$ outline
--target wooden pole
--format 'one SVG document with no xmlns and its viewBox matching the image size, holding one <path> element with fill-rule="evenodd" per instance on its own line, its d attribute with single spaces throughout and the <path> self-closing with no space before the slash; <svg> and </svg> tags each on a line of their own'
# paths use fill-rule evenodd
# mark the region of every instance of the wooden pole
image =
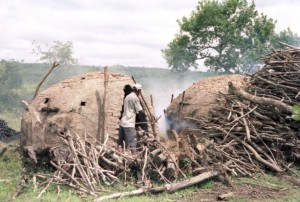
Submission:
<svg viewBox="0 0 300 202">
<path fill-rule="evenodd" d="M 38 85 L 35 92 L 34 96 L 32 100 L 36 97 L 38 93 L 40 88 L 43 83 L 53 70 L 55 67 L 59 66 L 59 64 L 55 62 L 54 62 L 52 66 L 48 72 L 42 80 Z"/>
<path fill-rule="evenodd" d="M 150 95 L 151 103 L 152 108 L 154 106 L 153 102 L 153 98 L 152 95 Z"/>
<path fill-rule="evenodd" d="M 182 111 L 184 100 L 185 94 L 185 90 L 182 95 L 182 100 L 180 105 L 179 114 L 179 120 L 177 121 L 181 121 L 182 119 Z"/>
<path fill-rule="evenodd" d="M 156 120 L 155 118 L 152 114 L 148 105 L 142 93 L 140 93 L 140 97 L 142 101 L 145 106 L 146 113 L 147 113 L 150 120 L 152 131 L 154 136 L 156 137 L 157 135 L 155 128 L 155 120 Z M 132 78 L 134 82 L 135 84 L 136 82 L 133 76 L 132 77 Z"/>
<path fill-rule="evenodd" d="M 106 65 L 104 68 L 104 88 L 103 105 L 102 120 L 102 122 L 103 120 L 102 125 L 103 123 L 102 128 L 101 141 L 99 142 L 104 143 L 105 137 L 107 132 L 106 127 L 106 104 L 107 94 L 108 80 L 109 82 L 108 68 Z"/>
<path fill-rule="evenodd" d="M 93 200 L 93 202 L 97 202 L 116 198 L 120 198 L 126 196 L 140 195 L 146 193 L 151 193 L 155 194 L 156 193 L 165 192 L 172 193 L 184 188 L 195 185 L 195 184 L 200 183 L 209 179 L 215 177 L 219 175 L 219 172 L 215 171 L 208 171 L 210 172 L 206 172 L 199 175 L 186 180 L 177 182 L 178 183 L 165 184 L 164 186 L 156 187 L 149 189 L 141 189 L 135 190 L 128 192 L 122 192 L 100 197 Z"/>
</svg>

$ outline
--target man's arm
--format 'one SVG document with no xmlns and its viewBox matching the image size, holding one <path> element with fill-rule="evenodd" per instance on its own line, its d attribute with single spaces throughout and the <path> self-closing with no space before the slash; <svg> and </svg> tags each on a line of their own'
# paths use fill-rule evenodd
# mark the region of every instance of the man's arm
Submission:
<svg viewBox="0 0 300 202">
<path fill-rule="evenodd" d="M 137 96 L 134 103 L 134 104 L 136 112 L 136 127 L 140 126 L 143 130 L 148 131 L 148 124 L 146 115 L 144 110 L 141 105 L 140 101 Z"/>
<path fill-rule="evenodd" d="M 144 110 L 140 110 L 137 115 L 136 118 L 136 127 L 140 126 L 143 130 L 148 131 L 148 123 L 146 115 Z"/>
</svg>

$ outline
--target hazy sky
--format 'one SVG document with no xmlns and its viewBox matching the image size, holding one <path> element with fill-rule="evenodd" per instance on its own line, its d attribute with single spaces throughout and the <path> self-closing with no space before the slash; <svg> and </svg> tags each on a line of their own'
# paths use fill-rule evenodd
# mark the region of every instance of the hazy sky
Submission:
<svg viewBox="0 0 300 202">
<path fill-rule="evenodd" d="M 166 48 L 168 44 L 179 30 L 176 20 L 189 15 L 196 6 L 198 1 L 194 0 L 75 0 L 0 0 L 0 23 L 1 27 L 0 40 L 0 59 L 8 59 L 25 60 L 25 62 L 35 62 L 37 58 L 32 55 L 32 41 L 36 40 L 39 44 L 50 43 L 55 40 L 64 42 L 71 41 L 74 43 L 74 54 L 79 60 L 81 64 L 98 65 L 110 65 L 121 64 L 127 66 L 163 67 L 167 66 L 161 55 L 161 49 Z M 300 19 L 299 15 L 300 5 L 300 0 L 255 0 L 258 10 L 272 18 L 277 20 L 277 30 L 280 31 L 289 27 L 295 32 L 300 34 Z"/>
</svg>

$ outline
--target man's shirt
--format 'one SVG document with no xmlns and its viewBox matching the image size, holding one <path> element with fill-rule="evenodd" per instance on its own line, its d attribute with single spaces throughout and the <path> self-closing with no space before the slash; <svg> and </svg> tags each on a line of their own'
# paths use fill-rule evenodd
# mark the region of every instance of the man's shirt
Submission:
<svg viewBox="0 0 300 202">
<path fill-rule="evenodd" d="M 137 96 L 134 92 L 133 92 L 126 96 L 126 97 L 124 101 L 124 112 L 123 112 L 120 124 L 123 127 L 135 127 L 136 114 L 143 109 Z"/>
</svg>

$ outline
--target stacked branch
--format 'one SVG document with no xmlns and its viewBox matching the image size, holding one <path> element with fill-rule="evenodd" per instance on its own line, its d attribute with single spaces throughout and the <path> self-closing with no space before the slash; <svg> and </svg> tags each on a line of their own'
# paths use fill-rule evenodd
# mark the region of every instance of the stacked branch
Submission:
<svg viewBox="0 0 300 202">
<path fill-rule="evenodd" d="M 300 135 L 299 128 L 300 124 L 292 119 L 292 106 L 296 105 L 300 105 L 300 48 L 290 47 L 284 50 L 276 50 L 271 54 L 264 57 L 265 65 L 260 71 L 251 76 L 245 88 L 237 87 L 230 81 L 228 94 L 220 94 L 219 99 L 219 107 L 211 111 L 209 120 L 201 120 L 190 117 L 183 117 L 187 120 L 197 124 L 198 128 L 194 129 L 184 129 L 179 136 L 183 139 L 188 139 L 188 143 L 192 152 L 189 156 L 192 160 L 193 170 L 215 167 L 233 175 L 242 175 L 251 176 L 256 172 L 264 172 L 270 170 L 277 172 L 282 172 L 294 165 L 294 162 L 300 160 Z"/>
<path fill-rule="evenodd" d="M 108 138 L 102 143 L 91 136 L 87 133 L 82 137 L 75 132 L 69 132 L 59 135 L 63 144 L 59 147 L 54 147 L 50 149 L 51 164 L 56 170 L 52 176 L 48 180 L 49 183 L 53 183 L 67 185 L 82 192 L 94 195 L 99 195 L 104 189 L 104 185 L 111 185 L 120 179 L 125 180 L 129 178 L 134 178 L 137 182 L 139 186 L 147 187 L 151 187 L 151 180 L 162 181 L 167 183 L 176 178 L 181 171 L 177 163 L 177 159 L 156 139 L 152 133 L 147 133 L 142 130 L 138 130 L 138 134 L 139 138 L 137 151 L 134 153 L 128 150 L 124 150 L 116 149 L 108 145 Z"/>
</svg>

